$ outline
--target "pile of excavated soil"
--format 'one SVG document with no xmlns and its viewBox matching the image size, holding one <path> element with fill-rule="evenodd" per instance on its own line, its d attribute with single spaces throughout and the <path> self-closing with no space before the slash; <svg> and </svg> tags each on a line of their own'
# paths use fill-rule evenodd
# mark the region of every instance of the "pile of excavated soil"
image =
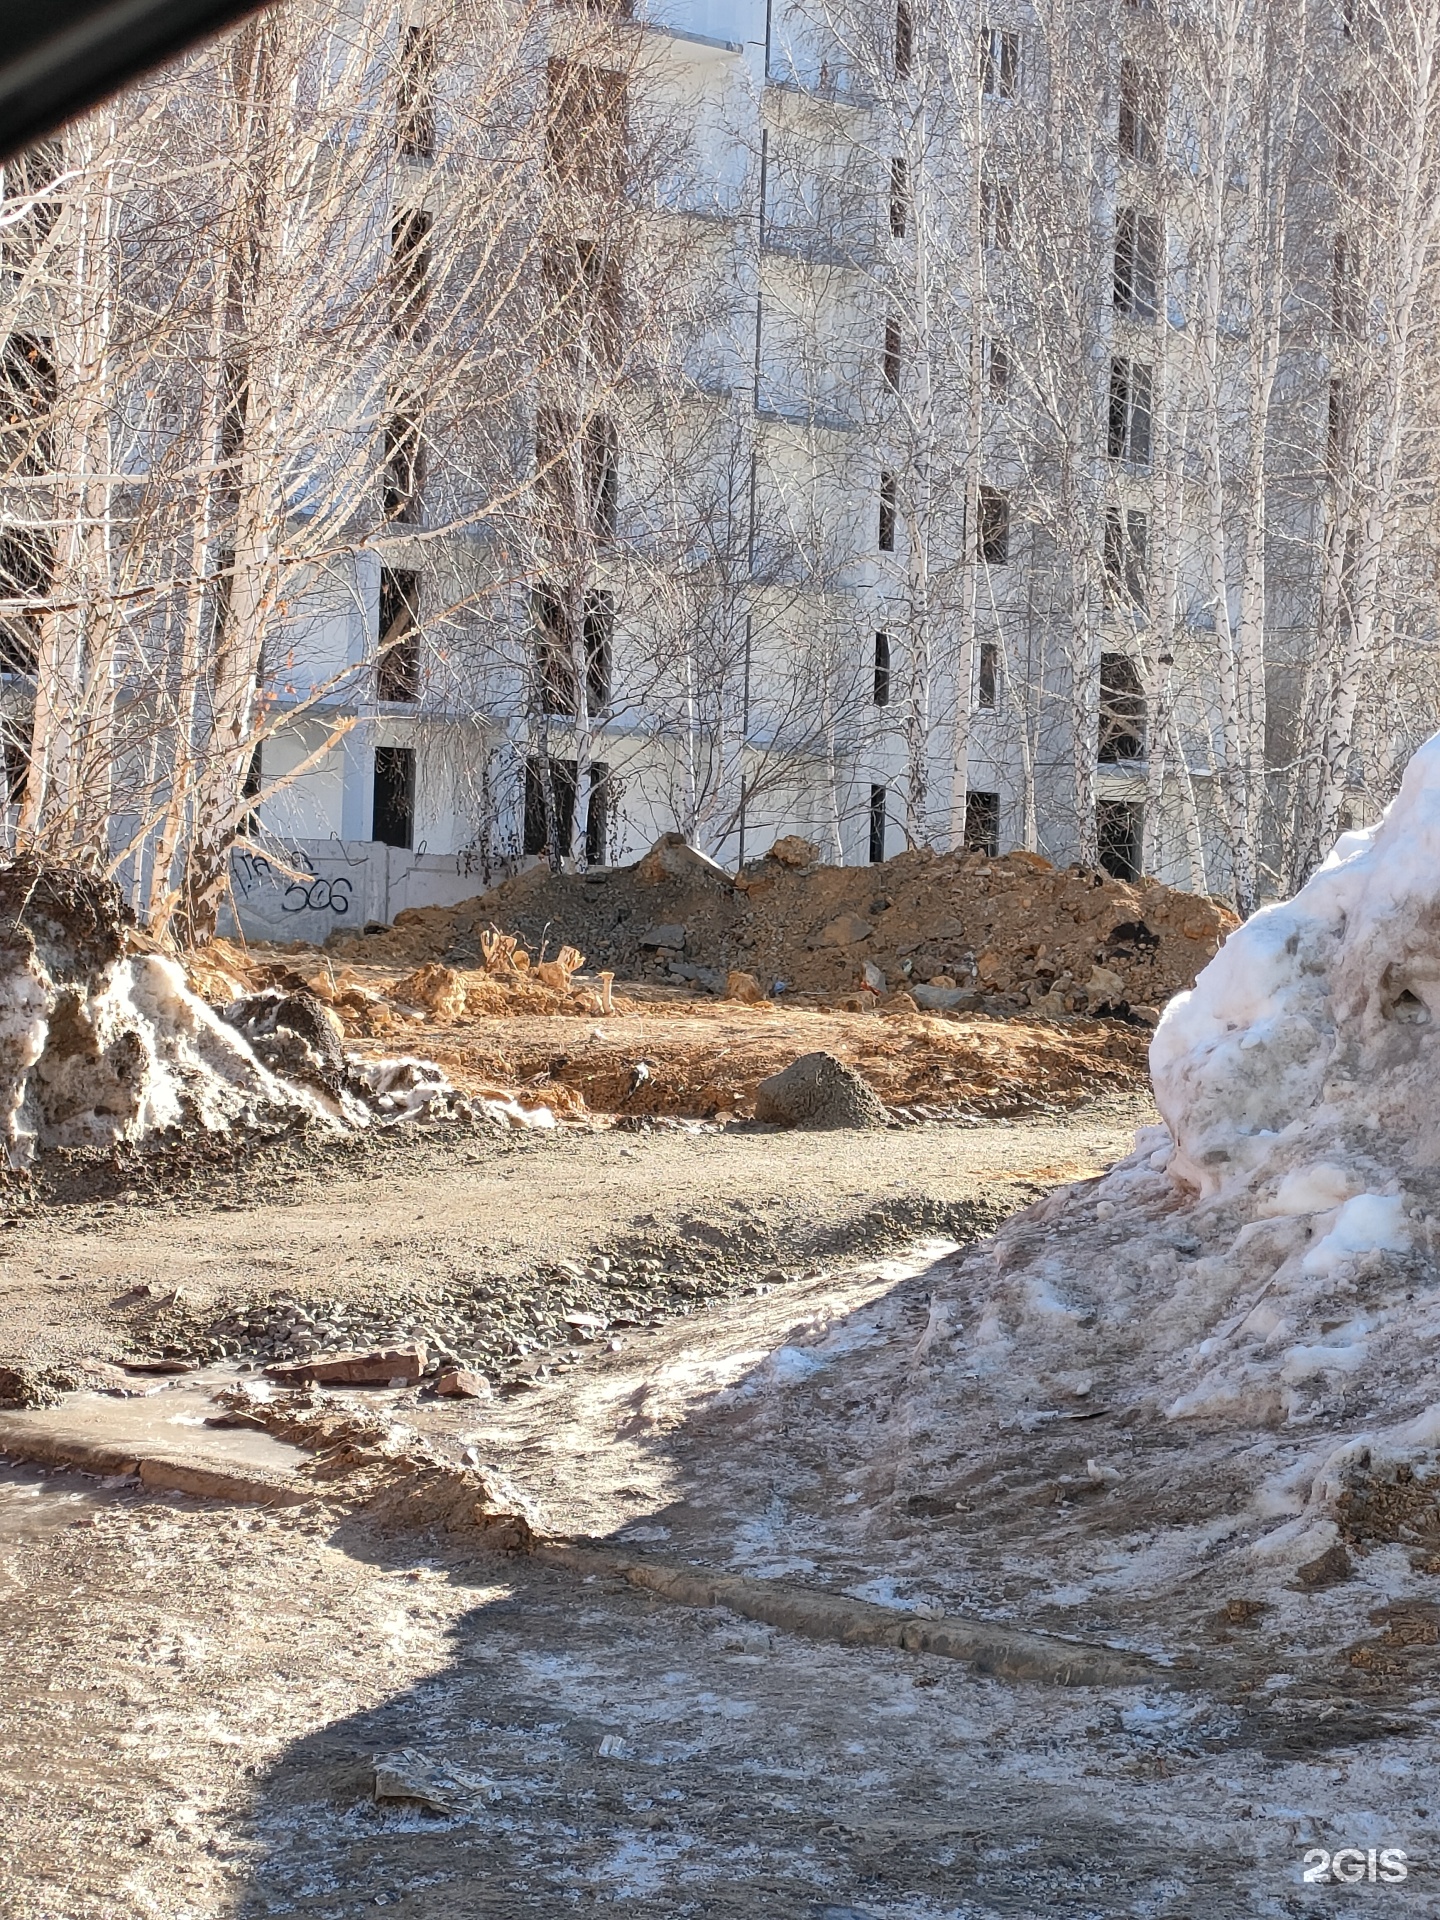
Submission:
<svg viewBox="0 0 1440 1920">
<path fill-rule="evenodd" d="M 1134 1014 L 1149 1025 L 1172 994 L 1190 987 L 1236 920 L 1222 904 L 1147 881 L 1132 885 L 1081 867 L 1059 870 L 1037 856 L 907 853 L 876 867 L 829 867 L 817 864 L 807 843 L 789 840 L 733 877 L 668 835 L 633 867 L 560 876 L 538 867 L 458 906 L 407 910 L 384 932 L 334 934 L 326 946 L 336 959 L 412 967 L 431 960 L 466 969 L 480 964 L 482 936 L 496 926 L 544 953 L 563 940 L 584 952 L 589 965 L 635 979 L 684 979 L 721 993 L 732 969 L 750 974 L 764 994 L 785 991 L 834 999 L 868 988 L 879 997 L 905 991 L 975 992 L 975 1001 L 1001 1012 L 1036 1006 L 1042 1013 Z"/>
</svg>

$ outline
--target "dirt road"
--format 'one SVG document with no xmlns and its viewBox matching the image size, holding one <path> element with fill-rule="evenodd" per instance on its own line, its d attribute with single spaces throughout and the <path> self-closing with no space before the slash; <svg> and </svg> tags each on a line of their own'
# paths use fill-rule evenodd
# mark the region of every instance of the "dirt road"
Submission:
<svg viewBox="0 0 1440 1920">
<path fill-rule="evenodd" d="M 1405 1881 L 1367 1883 L 1354 1894 L 1393 1916 L 1434 1911 L 1433 1689 L 1426 1646 L 1348 1666 L 1330 1598 L 1295 1596 L 1264 1629 L 1204 1634 L 1153 1572 L 1139 1508 L 1108 1541 L 1102 1508 L 1055 1501 L 1077 1445 L 1044 1424 L 962 1445 L 952 1471 L 972 1477 L 941 1513 L 917 1502 L 902 1463 L 932 1458 L 943 1436 L 916 1426 L 930 1386 L 877 1408 L 866 1371 L 884 1350 L 923 1355 L 944 1245 L 897 1251 L 958 1205 L 1080 1176 L 1121 1151 L 1141 1110 L 1109 1108 L 1052 1125 L 803 1138 L 716 1132 L 408 1142 L 308 1160 L 298 1148 L 242 1160 L 210 1204 L 184 1189 L 60 1208 L 5 1230 L 4 1346 L 53 1363 L 122 1348 L 135 1326 L 117 1299 L 137 1282 L 192 1293 L 201 1307 L 277 1285 L 297 1297 L 417 1300 L 443 1276 L 530 1288 L 533 1266 L 639 1242 L 725 1262 L 727 1289 L 588 1345 L 533 1392 L 450 1411 L 422 1402 L 401 1414 L 503 1466 L 561 1527 L 605 1532 L 616 1549 L 879 1602 L 914 1620 L 951 1607 L 1098 1639 L 1158 1660 L 1152 1683 L 1077 1689 L 984 1678 L 954 1659 L 805 1638 L 716 1608 L 671 1605 L 613 1579 L 481 1552 L 463 1537 L 380 1530 L 318 1507 L 249 1512 L 15 1469 L 0 1480 L 0 1784 L 0 1911 L 10 1920 L 355 1919 L 379 1908 L 416 1920 L 522 1915 L 744 1916 L 758 1920 L 971 1920 L 1033 1915 L 1242 1920 L 1333 1911 L 1344 1889 L 1301 1881 L 1309 1848 L 1405 1849 Z M 1080 1592 L 1087 1556 L 1125 1579 Z M 427 1799 L 375 1801 L 379 1777 Z"/>
</svg>

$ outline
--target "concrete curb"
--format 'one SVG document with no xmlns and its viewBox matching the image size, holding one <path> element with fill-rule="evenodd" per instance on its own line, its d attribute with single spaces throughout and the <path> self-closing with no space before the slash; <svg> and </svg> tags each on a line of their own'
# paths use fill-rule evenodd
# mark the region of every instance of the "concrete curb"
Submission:
<svg viewBox="0 0 1440 1920">
<path fill-rule="evenodd" d="M 47 1424 L 43 1429 L 22 1414 L 0 1414 L 0 1459 L 77 1470 L 94 1475 L 137 1477 L 147 1490 L 176 1492 L 246 1504 L 297 1505 L 314 1498 L 316 1490 L 294 1477 L 254 1464 L 204 1461 L 177 1449 L 131 1443 L 105 1443 Z"/>
<path fill-rule="evenodd" d="M 630 1559 L 595 1548 L 549 1543 L 534 1549 L 532 1558 L 578 1573 L 614 1576 L 678 1604 L 696 1607 L 721 1606 L 745 1618 L 844 1646 L 883 1646 L 959 1660 L 983 1675 L 1006 1680 L 1073 1687 L 1183 1685 L 1185 1676 L 1138 1653 L 960 1616 L 929 1620 L 864 1601 L 771 1581 Z"/>
</svg>

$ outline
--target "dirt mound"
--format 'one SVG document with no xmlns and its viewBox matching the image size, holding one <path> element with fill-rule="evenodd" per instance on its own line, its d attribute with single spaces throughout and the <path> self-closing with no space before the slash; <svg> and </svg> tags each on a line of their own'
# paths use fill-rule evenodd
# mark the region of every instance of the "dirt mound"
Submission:
<svg viewBox="0 0 1440 1920">
<path fill-rule="evenodd" d="M 326 949 L 337 957 L 413 968 L 431 960 L 462 970 L 482 965 L 482 945 L 500 927 L 544 955 L 560 937 L 588 956 L 589 963 L 628 977 L 683 981 L 723 994 L 730 972 L 752 974 L 766 991 L 834 998 L 902 992 L 934 1008 L 1128 1015 L 1150 1022 L 1171 995 L 1189 987 L 1236 921 L 1222 904 L 1147 880 L 1133 885 L 1087 869 L 1056 869 L 1038 856 L 910 853 L 871 867 L 827 867 L 805 858 L 814 851 L 795 840 L 732 877 L 668 835 L 634 867 L 558 876 L 536 868 L 458 906 L 407 910 L 382 934 L 334 934 Z"/>
<path fill-rule="evenodd" d="M 874 1091 L 858 1073 L 824 1050 L 808 1053 L 760 1083 L 755 1095 L 755 1114 L 758 1121 L 785 1126 L 798 1126 L 813 1130 L 883 1127 L 887 1121 L 886 1109 Z"/>
</svg>

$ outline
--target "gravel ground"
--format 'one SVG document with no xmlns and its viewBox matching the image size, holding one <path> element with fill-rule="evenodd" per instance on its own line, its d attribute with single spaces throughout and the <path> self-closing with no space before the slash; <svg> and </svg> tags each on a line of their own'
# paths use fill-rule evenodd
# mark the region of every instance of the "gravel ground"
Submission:
<svg viewBox="0 0 1440 1920">
<path fill-rule="evenodd" d="M 139 1356 L 270 1361 L 385 1339 L 421 1339 L 436 1352 L 454 1352 L 500 1379 L 543 1363 L 544 1351 L 569 1339 L 562 1315 L 575 1309 L 638 1325 L 689 1312 L 756 1282 L 776 1284 L 840 1257 L 939 1233 L 971 1239 L 1051 1183 L 1096 1170 L 1125 1150 L 1134 1127 L 1152 1117 L 1148 1102 L 1129 1095 L 1096 1102 L 1070 1119 L 964 1128 L 930 1124 L 886 1134 L 783 1134 L 742 1127 L 501 1134 L 458 1126 L 325 1141 L 302 1135 L 116 1164 L 76 1158 L 50 1169 L 41 1191 L 21 1195 L 0 1233 L 0 1363 L 35 1373 Z"/>
</svg>

